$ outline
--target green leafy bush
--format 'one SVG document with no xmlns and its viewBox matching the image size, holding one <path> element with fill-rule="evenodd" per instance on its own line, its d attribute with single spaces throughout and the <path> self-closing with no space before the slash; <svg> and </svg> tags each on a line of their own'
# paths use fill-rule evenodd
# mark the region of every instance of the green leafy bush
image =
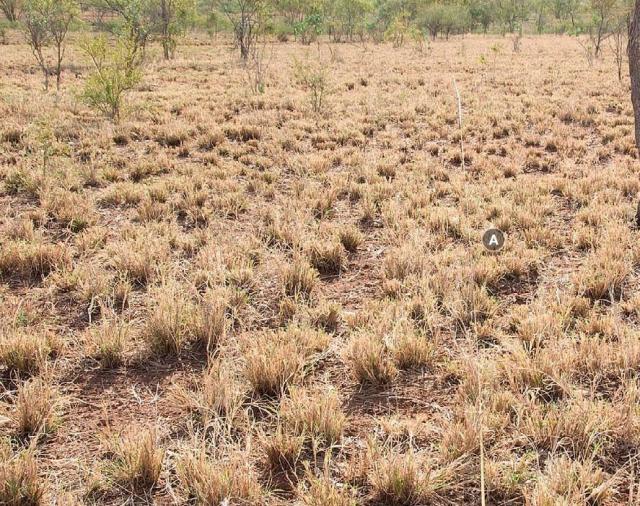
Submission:
<svg viewBox="0 0 640 506">
<path fill-rule="evenodd" d="M 138 84 L 142 77 L 141 65 L 142 59 L 135 45 L 125 40 L 118 40 L 114 45 L 110 45 L 105 36 L 101 36 L 84 43 L 84 50 L 91 60 L 93 67 L 93 72 L 86 81 L 83 96 L 86 103 L 118 122 L 121 114 L 124 95 Z"/>
<path fill-rule="evenodd" d="M 316 41 L 318 36 L 322 33 L 322 29 L 323 21 L 322 16 L 318 13 L 314 13 L 305 17 L 302 21 L 295 23 L 294 28 L 294 33 L 297 39 L 302 43 L 306 45 Z"/>
</svg>

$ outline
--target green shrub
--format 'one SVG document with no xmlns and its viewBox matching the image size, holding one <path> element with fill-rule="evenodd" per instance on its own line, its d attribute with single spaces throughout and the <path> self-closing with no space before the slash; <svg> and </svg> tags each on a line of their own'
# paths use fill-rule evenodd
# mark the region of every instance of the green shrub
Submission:
<svg viewBox="0 0 640 506">
<path fill-rule="evenodd" d="M 316 41 L 318 36 L 322 33 L 322 26 L 323 22 L 321 14 L 317 13 L 313 13 L 305 17 L 305 19 L 294 24 L 294 33 L 297 39 L 302 43 L 306 45 Z"/>
<path fill-rule="evenodd" d="M 93 72 L 86 81 L 83 93 L 83 99 L 90 105 L 117 122 L 120 118 L 124 95 L 138 84 L 142 77 L 141 67 L 142 63 L 142 58 L 135 44 L 125 40 L 118 40 L 114 45 L 110 45 L 105 36 L 99 36 L 85 43 L 83 47 L 86 53 L 90 57 L 93 68 Z"/>
</svg>

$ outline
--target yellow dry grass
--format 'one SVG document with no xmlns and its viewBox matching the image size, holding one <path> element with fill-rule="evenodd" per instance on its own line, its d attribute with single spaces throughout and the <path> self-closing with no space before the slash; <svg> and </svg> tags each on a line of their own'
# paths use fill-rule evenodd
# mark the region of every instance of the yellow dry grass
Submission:
<svg viewBox="0 0 640 506">
<path fill-rule="evenodd" d="M 252 95 L 246 73 L 227 41 L 192 35 L 169 63 L 152 47 L 143 83 L 127 97 L 128 110 L 117 126 L 88 109 L 75 98 L 89 69 L 72 42 L 61 94 L 44 94 L 28 48 L 14 32 L 0 52 L 0 369 L 2 389 L 0 434 L 7 442 L 0 468 L 16 490 L 1 489 L 10 502 L 21 489 L 39 505 L 71 498 L 105 504 L 181 502 L 259 504 L 481 504 L 481 447 L 487 504 L 632 504 L 637 498 L 637 460 L 640 450 L 639 233 L 634 222 L 640 183 L 627 81 L 619 84 L 611 54 L 589 67 L 571 37 L 524 37 L 521 51 L 513 54 L 508 38 L 469 36 L 434 42 L 424 52 L 409 46 L 273 44 L 264 94 Z M 325 67 L 330 91 L 318 113 L 294 74 L 294 59 Z M 56 430 L 44 431 L 47 408 L 26 405 L 41 381 L 56 395 Z M 105 429 L 126 441 L 133 426 L 154 436 L 115 453 L 100 435 Z M 507 233 L 506 247 L 494 255 L 482 249 L 481 234 L 492 225 Z M 460 129 L 453 80 L 460 91 L 463 115 Z M 41 344 L 42 336 L 55 336 L 56 352 Z M 119 468 L 133 487 L 113 478 Z M 26 428 L 24 412 L 40 416 Z"/>
</svg>

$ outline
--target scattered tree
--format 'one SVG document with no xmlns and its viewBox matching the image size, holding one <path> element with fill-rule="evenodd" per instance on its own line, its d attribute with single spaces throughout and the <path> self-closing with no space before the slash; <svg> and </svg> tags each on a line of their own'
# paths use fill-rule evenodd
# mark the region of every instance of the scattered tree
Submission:
<svg viewBox="0 0 640 506">
<path fill-rule="evenodd" d="M 22 0 L 0 0 L 0 10 L 4 14 L 8 21 L 13 23 L 18 21 L 22 8 Z"/>
<path fill-rule="evenodd" d="M 593 46 L 594 54 L 596 58 L 600 55 L 603 41 L 611 34 L 611 29 L 615 19 L 616 11 L 618 0 L 590 0 L 589 4 L 591 17 L 590 21 L 587 26 L 587 30 Z"/>
<path fill-rule="evenodd" d="M 418 16 L 418 25 L 428 32 L 434 41 L 439 34 L 441 34 L 448 38 L 450 34 L 464 31 L 470 26 L 470 20 L 469 11 L 463 6 L 433 3 L 422 9 Z"/>
<path fill-rule="evenodd" d="M 365 31 L 365 21 L 367 14 L 373 11 L 373 3 L 369 0 L 336 0 L 332 2 L 327 2 L 325 9 L 328 26 L 328 30 L 334 42 L 341 42 L 346 41 L 353 42 L 358 38 L 363 39 Z"/>
<path fill-rule="evenodd" d="M 45 83 L 45 90 L 48 90 L 49 84 L 49 67 L 45 55 L 45 48 L 49 45 L 51 37 L 48 28 L 48 14 L 45 4 L 49 2 L 41 2 L 37 0 L 29 0 L 26 5 L 25 11 L 24 28 L 27 41 L 36 60 L 44 75 Z"/>
<path fill-rule="evenodd" d="M 634 8 L 631 17 L 629 25 L 628 56 L 630 77 L 631 81 L 631 97 L 635 121 L 635 137 L 636 147 L 640 150 L 640 0 L 635 0 Z"/>
<path fill-rule="evenodd" d="M 155 28 L 153 17 L 153 2 L 158 0 L 99 0 L 107 10 L 119 16 L 123 24 L 116 27 L 116 35 L 120 38 L 126 38 L 127 52 L 131 52 L 132 56 L 143 59 L 146 51 L 146 47 L 153 34 Z"/>
<path fill-rule="evenodd" d="M 494 6 L 492 5 L 491 0 L 473 0 L 468 4 L 469 8 L 469 14 L 473 25 L 479 25 L 484 33 L 487 33 L 489 28 L 496 18 Z"/>
<path fill-rule="evenodd" d="M 294 34 L 300 42 L 306 45 L 316 41 L 317 37 L 322 33 L 322 29 L 323 19 L 321 13 L 316 11 L 308 15 L 301 21 L 296 22 L 294 25 Z"/>
<path fill-rule="evenodd" d="M 526 0 L 496 0 L 495 7 L 496 15 L 502 26 L 503 31 L 506 31 L 512 33 L 516 32 L 521 33 L 523 25 L 527 20 L 533 5 Z"/>
<path fill-rule="evenodd" d="M 156 29 L 163 49 L 163 55 L 166 60 L 173 58 L 177 44 L 177 38 L 183 34 L 186 30 L 195 10 L 195 4 L 194 0 L 157 0 L 153 5 L 154 9 L 153 16 L 153 25 Z"/>
<path fill-rule="evenodd" d="M 403 46 L 407 37 L 411 34 L 412 28 L 409 15 L 405 10 L 397 15 L 385 33 L 385 38 L 392 41 L 393 47 L 399 47 Z"/>
<path fill-rule="evenodd" d="M 258 41 L 252 45 L 249 56 L 245 65 L 245 70 L 249 86 L 253 93 L 263 93 L 265 89 L 265 84 L 268 68 L 271 61 L 272 54 L 269 50 L 269 46 L 266 40 Z"/>
<path fill-rule="evenodd" d="M 233 27 L 234 34 L 236 43 L 240 49 L 241 58 L 246 61 L 249 57 L 252 46 L 256 41 L 258 36 L 267 12 L 267 5 L 266 0 L 218 0 L 217 5 L 219 9 L 229 20 Z"/>
<path fill-rule="evenodd" d="M 78 8 L 74 0 L 26 0 L 24 7 L 24 20 L 23 27 L 27 41 L 38 64 L 43 72 L 45 80 L 45 91 L 49 86 L 49 77 L 52 72 L 56 75 L 57 90 L 60 88 L 62 68 L 62 63 L 65 53 L 65 41 L 71 24 L 78 15 Z M 54 62 L 52 70 L 47 55 L 46 48 L 52 44 L 54 48 Z"/>
<path fill-rule="evenodd" d="M 625 16 L 617 19 L 611 36 L 611 44 L 616 64 L 617 73 L 619 81 L 622 81 L 622 70 L 627 44 L 629 25 L 629 16 Z"/>
<path fill-rule="evenodd" d="M 549 0 L 533 0 L 532 5 L 532 9 L 535 16 L 536 32 L 539 34 L 543 33 L 546 25 L 547 18 L 547 14 L 549 10 Z"/>
<path fill-rule="evenodd" d="M 74 0 L 52 0 L 54 4 L 49 23 L 49 29 L 55 50 L 55 63 L 56 85 L 57 89 L 60 90 L 62 67 L 62 62 L 64 58 L 66 48 L 65 41 L 69 30 L 73 21 L 77 18 L 79 11 L 78 7 Z"/>
<path fill-rule="evenodd" d="M 569 24 L 571 30 L 575 30 L 577 23 L 577 19 L 580 7 L 581 0 L 551 0 L 550 8 L 556 20 L 562 21 Z M 566 26 L 562 29 L 566 28 Z"/>
</svg>

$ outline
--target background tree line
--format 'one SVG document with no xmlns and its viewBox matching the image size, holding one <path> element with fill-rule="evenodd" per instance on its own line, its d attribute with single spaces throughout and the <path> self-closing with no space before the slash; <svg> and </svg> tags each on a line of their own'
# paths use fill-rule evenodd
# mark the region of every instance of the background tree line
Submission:
<svg viewBox="0 0 640 506">
<path fill-rule="evenodd" d="M 47 15 L 47 10 L 65 10 L 71 7 L 82 14 L 82 18 L 98 29 L 117 31 L 124 24 L 135 24 L 140 36 L 161 40 L 165 57 L 170 58 L 180 34 L 190 27 L 199 27 L 213 32 L 233 31 L 239 40 L 266 32 L 282 39 L 294 39 L 303 43 L 312 43 L 319 35 L 326 35 L 336 42 L 378 41 L 391 40 L 400 43 L 411 36 L 442 37 L 469 32 L 530 33 L 546 33 L 593 34 L 600 44 L 621 23 L 626 26 L 632 6 L 630 0 L 0 0 L 0 10 L 9 22 L 20 22 L 36 9 Z M 240 44 L 240 49 L 246 54 L 246 44 Z"/>
<path fill-rule="evenodd" d="M 486 32 L 513 33 L 517 32 L 585 34 L 593 31 L 607 37 L 620 19 L 627 23 L 631 7 L 630 0 L 380 0 L 212 0 L 199 5 L 201 9 L 214 11 L 219 19 L 224 19 L 234 27 L 241 18 L 262 19 L 264 29 L 281 38 L 293 38 L 307 44 L 321 34 L 329 36 L 335 42 L 354 42 L 366 39 L 380 41 L 414 33 L 433 38 L 472 32 Z"/>
<path fill-rule="evenodd" d="M 260 34 L 269 34 L 283 41 L 292 39 L 304 44 L 310 44 L 324 36 L 335 42 L 391 41 L 397 47 L 411 40 L 422 41 L 428 39 L 447 38 L 452 35 L 476 32 L 513 33 L 520 36 L 524 33 L 546 33 L 576 35 L 590 63 L 599 56 L 606 41 L 610 40 L 619 60 L 624 55 L 632 5 L 631 0 L 203 0 L 198 6 L 199 22 L 210 28 L 215 25 L 215 30 L 229 30 L 233 32 L 242 57 L 247 60 L 252 45 Z"/>
<path fill-rule="evenodd" d="M 302 44 L 311 44 L 321 37 L 336 42 L 352 43 L 388 41 L 399 47 L 411 40 L 421 45 L 427 40 L 474 32 L 514 33 L 514 51 L 522 33 L 568 33 L 576 36 L 590 64 L 607 44 L 614 52 L 620 80 L 625 59 L 632 6 L 630 0 L 0 0 L 0 10 L 6 19 L 3 23 L 20 28 L 44 77 L 45 90 L 49 88 L 50 78 L 55 77 L 56 88 L 60 88 L 67 36 L 70 31 L 80 30 L 79 42 L 94 70 L 85 83 L 85 100 L 117 121 L 123 95 L 138 84 L 149 42 L 158 42 L 165 60 L 173 58 L 181 36 L 192 27 L 212 33 L 227 32 L 231 34 L 241 57 L 246 63 L 256 90 L 264 89 L 265 53 L 261 39 L 294 40 Z"/>
</svg>

